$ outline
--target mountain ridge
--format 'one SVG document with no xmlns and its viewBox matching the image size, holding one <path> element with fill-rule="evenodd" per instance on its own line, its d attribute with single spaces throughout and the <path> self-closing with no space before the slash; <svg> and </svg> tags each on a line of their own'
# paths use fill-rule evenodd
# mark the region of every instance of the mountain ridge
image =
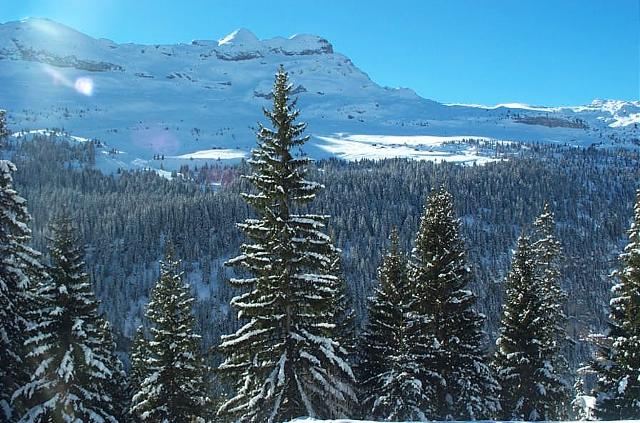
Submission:
<svg viewBox="0 0 640 423">
<path fill-rule="evenodd" d="M 446 104 L 420 97 L 412 89 L 381 87 L 346 56 L 334 51 L 333 44 L 320 36 L 304 34 L 260 40 L 248 29 L 240 29 L 218 40 L 195 40 L 187 44 L 119 44 L 107 39 L 96 39 L 52 20 L 31 18 L 0 24 L 0 98 L 8 111 L 10 128 L 17 132 L 57 128 L 81 138 L 98 139 L 107 146 L 99 156 L 99 166 L 105 170 L 140 167 L 177 169 L 184 161 L 233 160 L 248 156 L 255 142 L 253 131 L 261 116 L 261 108 L 269 106 L 274 71 L 282 64 L 289 71 L 302 113 L 300 118 L 308 123 L 311 140 L 304 150 L 316 159 L 331 157 L 347 159 L 405 157 L 423 160 L 449 160 L 467 163 L 482 163 L 492 159 L 469 146 L 452 148 L 450 142 L 476 139 L 492 142 L 545 142 L 590 146 L 638 148 L 639 143 L 640 101 L 595 100 L 589 105 L 558 107 L 534 106 L 512 103 L 493 106 Z M 159 153 L 167 158 L 161 163 L 154 159 Z"/>
</svg>

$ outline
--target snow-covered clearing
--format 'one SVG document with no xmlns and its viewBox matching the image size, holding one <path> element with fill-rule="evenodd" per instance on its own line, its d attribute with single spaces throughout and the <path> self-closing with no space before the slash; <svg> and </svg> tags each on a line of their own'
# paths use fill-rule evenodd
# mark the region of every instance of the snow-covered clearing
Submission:
<svg viewBox="0 0 640 423">
<path fill-rule="evenodd" d="M 244 158 L 248 156 L 248 152 L 237 149 L 211 149 L 207 150 L 203 150 L 190 153 L 184 154 L 177 156 L 172 156 L 169 158 L 180 159 L 206 159 L 221 160 L 240 159 Z"/>
<path fill-rule="evenodd" d="M 377 160 L 391 158 L 406 158 L 439 162 L 443 161 L 463 163 L 471 163 L 482 164 L 493 161 L 500 160 L 500 158 L 489 156 L 479 149 L 477 145 L 466 142 L 471 139 L 475 141 L 486 142 L 509 143 L 509 141 L 497 141 L 486 137 L 466 136 L 440 136 L 424 135 L 406 136 L 384 135 L 353 135 L 337 134 L 333 136 L 317 136 L 324 143 L 318 143 L 317 146 L 337 157 L 351 161 L 366 159 Z"/>
</svg>

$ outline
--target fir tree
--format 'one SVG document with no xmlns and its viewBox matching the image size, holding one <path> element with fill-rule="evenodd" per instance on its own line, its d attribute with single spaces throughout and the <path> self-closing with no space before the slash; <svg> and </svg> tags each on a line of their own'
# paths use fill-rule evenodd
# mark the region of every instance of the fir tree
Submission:
<svg viewBox="0 0 640 423">
<path fill-rule="evenodd" d="M 39 262 L 40 254 L 27 246 L 31 233 L 27 225 L 30 219 L 25 200 L 13 189 L 12 174 L 16 169 L 12 162 L 0 160 L 0 420 L 10 419 L 20 411 L 19 400 L 10 405 L 13 392 L 29 380 L 25 358 L 26 351 L 23 344 L 26 338 L 27 314 L 32 305 L 31 290 L 44 276 L 43 266 Z M 0 142 L 4 137 L 4 123 L 0 119 Z M 18 408 L 15 413 L 12 408 Z"/>
<path fill-rule="evenodd" d="M 407 317 L 409 301 L 408 290 L 407 259 L 399 250 L 398 235 L 394 228 L 390 237 L 390 246 L 379 269 L 379 284 L 374 293 L 369 306 L 369 321 L 362 340 L 362 355 L 358 370 L 361 385 L 362 405 L 364 417 L 385 420 L 422 420 L 426 418 L 420 407 L 425 401 L 421 382 L 417 376 L 419 369 L 418 365 L 410 354 L 407 333 Z"/>
<path fill-rule="evenodd" d="M 348 291 L 347 283 L 342 272 L 341 257 L 341 250 L 335 248 L 328 256 L 328 266 L 326 270 L 327 274 L 335 275 L 333 287 L 336 293 L 333 297 L 334 304 L 332 307 L 335 317 L 334 317 L 336 329 L 334 338 L 344 350 L 349 358 L 349 362 L 352 362 L 356 347 L 356 330 L 355 313 L 352 305 L 352 301 Z"/>
<path fill-rule="evenodd" d="M 128 381 L 131 397 L 141 390 L 143 381 L 148 377 L 149 371 L 147 366 L 150 358 L 150 354 L 148 342 L 145 335 L 143 326 L 139 326 L 136 331 L 133 341 L 130 354 L 131 368 Z M 130 409 L 130 414 L 136 417 L 134 412 Z"/>
<path fill-rule="evenodd" d="M 501 418 L 509 420 L 550 420 L 549 416 L 555 413 L 555 399 L 550 397 L 557 385 L 558 380 L 547 354 L 548 346 L 544 344 L 547 332 L 554 329 L 545 326 L 547 309 L 545 292 L 536 267 L 536 257 L 529 237 L 523 234 L 518 241 L 518 246 L 513 256 L 512 267 L 506 279 L 506 299 L 503 308 L 500 334 L 496 342 L 496 349 L 494 363 L 497 378 L 502 388 L 500 399 L 502 411 Z"/>
<path fill-rule="evenodd" d="M 550 363 L 548 370 L 550 378 L 545 388 L 548 399 L 545 403 L 544 415 L 546 419 L 555 420 L 565 420 L 568 416 L 568 409 L 566 405 L 570 397 L 569 383 L 565 380 L 569 377 L 568 365 L 563 352 L 567 346 L 567 337 L 566 330 L 567 318 L 564 311 L 567 296 L 560 284 L 561 273 L 560 264 L 562 248 L 555 235 L 555 218 L 546 202 L 541 214 L 534 222 L 533 240 L 531 247 L 535 255 L 535 268 L 544 302 L 542 316 L 543 320 L 542 325 L 546 328 L 542 342 L 544 347 L 544 359 Z"/>
<path fill-rule="evenodd" d="M 111 377 L 103 381 L 105 383 L 101 387 L 101 392 L 105 393 L 108 399 L 101 408 L 107 410 L 120 423 L 125 423 L 130 420 L 129 407 L 131 398 L 126 375 L 123 364 L 116 352 L 117 348 L 113 335 L 111 325 L 104 317 L 100 325 L 101 345 L 102 349 L 101 356 L 105 357 L 105 365 L 109 370 Z"/>
<path fill-rule="evenodd" d="M 418 363 L 424 395 L 427 399 L 423 406 L 427 419 L 457 419 L 462 420 L 484 418 L 493 414 L 498 409 L 497 392 L 499 388 L 486 361 L 483 327 L 485 316 L 475 311 L 476 297 L 468 288 L 472 276 L 466 260 L 463 240 L 460 235 L 459 221 L 455 216 L 452 195 L 442 188 L 431 193 L 421 220 L 410 264 L 410 281 L 412 297 L 409 309 L 411 315 L 410 330 L 412 352 Z"/>
<path fill-rule="evenodd" d="M 50 278 L 39 284 L 36 295 L 37 307 L 30 314 L 29 338 L 24 342 L 29 351 L 27 356 L 34 364 L 31 380 L 16 392 L 16 397 L 23 399 L 28 408 L 20 421 L 27 422 L 54 422 L 71 421 L 96 422 L 118 422 L 105 404 L 110 404 L 112 400 L 103 389 L 112 376 L 102 343 L 101 320 L 98 314 L 98 305 L 88 277 L 84 270 L 83 255 L 78 237 L 68 216 L 64 214 L 51 225 L 52 237 L 50 250 L 51 264 L 49 270 Z"/>
<path fill-rule="evenodd" d="M 10 133 L 7 127 L 6 122 L 6 111 L 1 109 L 0 110 L 0 148 L 2 148 L 6 146 L 6 142 L 7 138 Z"/>
<path fill-rule="evenodd" d="M 323 232 L 326 216 L 311 214 L 296 214 L 297 209 L 313 200 L 322 186 L 304 179 L 308 158 L 292 156 L 291 150 L 302 145 L 309 138 L 302 135 L 306 125 L 295 121 L 299 114 L 290 98 L 291 88 L 287 74 L 281 66 L 277 73 L 273 91 L 273 109 L 264 111 L 274 128 L 270 129 L 261 125 L 257 135 L 259 143 L 249 162 L 254 172 L 245 178 L 256 188 L 256 193 L 242 195 L 258 214 L 258 219 L 249 219 L 239 226 L 255 243 L 242 245 L 242 254 L 228 263 L 246 268 L 253 276 L 242 279 L 232 279 L 231 283 L 245 291 L 230 302 L 238 311 L 238 317 L 247 321 L 236 333 L 224 336 L 220 348 L 227 357 L 218 369 L 235 383 L 236 394 L 220 408 L 219 414 L 235 416 L 239 421 L 264 422 L 286 421 L 299 416 L 326 417 L 340 417 L 348 401 L 356 399 L 352 387 L 353 375 L 337 341 L 331 335 L 336 331 L 334 306 L 336 302 L 338 277 L 328 272 L 334 248 L 329 237 Z"/>
<path fill-rule="evenodd" d="M 332 333 L 332 337 L 337 344 L 337 351 L 340 357 L 344 359 L 353 370 L 356 360 L 356 346 L 357 340 L 356 317 L 355 311 L 352 304 L 352 300 L 348 292 L 347 282 L 344 277 L 341 265 L 341 250 L 334 247 L 334 251 L 328 255 L 329 260 L 328 263 L 327 274 L 336 276 L 329 288 L 336 291 L 332 298 L 333 304 L 330 308 L 334 313 L 333 322 L 336 328 Z M 345 416 L 354 416 L 359 407 L 357 395 L 352 396 L 346 396 L 344 402 L 334 404 L 336 408 L 334 414 Z M 339 369 L 336 377 L 341 377 L 342 369 Z"/>
<path fill-rule="evenodd" d="M 607 420 L 633 419 L 640 417 L 640 191 L 637 192 L 634 220 L 628 233 L 629 242 L 620 258 L 621 270 L 613 274 L 617 281 L 612 290 L 612 298 L 610 302 L 610 318 L 609 329 L 600 346 L 598 359 L 591 362 L 591 368 L 599 375 L 594 392 L 596 399 L 595 415 L 600 419 Z"/>
<path fill-rule="evenodd" d="M 149 358 L 140 357 L 136 367 L 140 362 L 144 363 L 142 368 L 135 369 L 141 373 L 146 373 L 139 390 L 133 397 L 132 411 L 143 421 L 154 422 L 179 423 L 200 421 L 204 422 L 208 400 L 204 378 L 205 365 L 200 350 L 200 336 L 194 333 L 195 321 L 192 311 L 193 299 L 179 269 L 180 262 L 173 258 L 172 248 L 168 246 L 165 258 L 161 263 L 161 275 L 153 291 L 147 310 L 147 317 L 152 325 L 150 329 L 151 339 L 147 345 Z M 140 346 L 140 352 L 144 354 L 144 347 Z"/>
</svg>

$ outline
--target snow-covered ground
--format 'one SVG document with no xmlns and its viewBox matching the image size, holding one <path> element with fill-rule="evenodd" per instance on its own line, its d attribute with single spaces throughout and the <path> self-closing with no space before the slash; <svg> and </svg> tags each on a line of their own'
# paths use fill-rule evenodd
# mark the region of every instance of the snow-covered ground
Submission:
<svg viewBox="0 0 640 423">
<path fill-rule="evenodd" d="M 296 419 L 290 422 L 293 423 L 380 423 L 373 421 L 351 420 L 337 419 L 339 420 L 318 420 L 306 418 L 302 418 L 300 419 Z M 480 420 L 471 422 L 457 421 L 449 421 L 446 423 L 495 423 L 495 421 L 483 421 Z M 621 420 L 617 421 L 610 421 L 610 423 L 634 423 L 640 422 L 640 420 Z M 556 422 L 559 423 L 573 423 L 569 421 L 565 421 L 563 422 Z M 528 423 L 523 421 L 513 422 L 514 423 Z M 397 423 L 416 423 L 414 422 L 394 422 Z M 507 421 L 501 421 L 504 423 L 512 423 Z"/>
<path fill-rule="evenodd" d="M 563 107 L 530 106 L 517 103 L 492 106 L 466 105 L 446 105 L 419 97 L 413 90 L 380 87 L 345 56 L 335 51 L 329 41 L 314 35 L 299 35 L 261 40 L 244 28 L 218 40 L 198 40 L 183 44 L 163 45 L 118 44 L 104 39 L 96 39 L 47 19 L 27 19 L 0 25 L 0 108 L 7 109 L 10 129 L 14 131 L 56 130 L 78 139 L 98 139 L 104 143 L 106 152 L 97 165 L 108 171 L 123 167 L 147 167 L 171 171 L 190 161 L 237 161 L 248 156 L 255 143 L 256 122 L 264 121 L 261 108 L 269 106 L 274 73 L 281 63 L 288 69 L 311 140 L 303 149 L 314 158 L 341 157 L 346 159 L 404 157 L 426 160 L 444 160 L 481 163 L 495 159 L 489 152 L 446 142 L 465 138 L 586 145 L 621 145 L 636 148 L 633 140 L 640 138 L 640 102 L 597 100 L 588 105 Z M 166 156 L 164 161 L 152 160 L 158 154 Z M 393 53 L 380 51 L 382 57 Z"/>
<path fill-rule="evenodd" d="M 390 158 L 406 158 L 418 160 L 438 161 L 446 161 L 469 164 L 482 164 L 492 161 L 500 160 L 502 158 L 492 156 L 476 145 L 465 141 L 470 140 L 486 143 L 508 143 L 508 141 L 493 140 L 485 137 L 463 136 L 448 137 L 417 135 L 413 136 L 375 135 L 359 135 L 337 134 L 333 136 L 318 136 L 317 138 L 325 143 L 317 143 L 318 147 L 340 158 L 351 161 L 366 159 L 374 160 Z"/>
</svg>

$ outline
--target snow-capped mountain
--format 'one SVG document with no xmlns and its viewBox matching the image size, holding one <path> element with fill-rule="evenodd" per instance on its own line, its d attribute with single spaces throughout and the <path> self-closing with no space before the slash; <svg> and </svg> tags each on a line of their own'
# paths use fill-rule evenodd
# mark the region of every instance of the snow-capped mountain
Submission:
<svg viewBox="0 0 640 423">
<path fill-rule="evenodd" d="M 379 86 L 345 56 L 336 52 L 328 40 L 314 35 L 298 35 L 261 40 L 247 29 L 240 29 L 218 40 L 196 40 L 189 44 L 161 45 L 120 44 L 107 40 L 93 38 L 50 20 L 34 18 L 0 24 L 0 107 L 8 110 L 10 130 L 22 132 L 55 128 L 73 135 L 77 140 L 98 138 L 108 146 L 102 150 L 102 168 L 129 167 L 160 167 L 160 161 L 152 158 L 164 155 L 163 167 L 170 169 L 185 160 L 239 159 L 247 156 L 255 143 L 254 132 L 257 122 L 264 120 L 260 109 L 269 105 L 274 74 L 280 63 L 288 70 L 311 138 L 305 149 L 313 158 L 337 156 L 348 159 L 398 157 L 437 160 L 480 161 L 489 159 L 471 147 L 452 147 L 450 141 L 472 138 L 496 140 L 634 146 L 640 136 L 640 102 L 610 101 L 597 100 L 588 105 L 572 107 L 537 107 L 518 104 L 507 104 L 489 107 L 476 105 L 447 105 L 422 98 L 410 89 L 396 89 Z"/>
</svg>

